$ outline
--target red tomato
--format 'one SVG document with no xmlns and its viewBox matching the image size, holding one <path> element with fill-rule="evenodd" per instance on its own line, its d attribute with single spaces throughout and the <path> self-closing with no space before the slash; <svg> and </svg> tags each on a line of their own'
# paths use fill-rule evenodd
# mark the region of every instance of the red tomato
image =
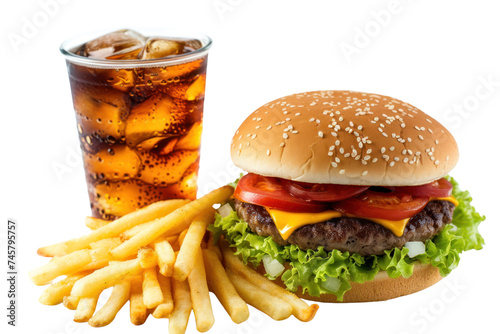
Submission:
<svg viewBox="0 0 500 334">
<path fill-rule="evenodd" d="M 453 185 L 449 181 L 444 178 L 440 179 L 424 185 L 416 186 L 407 186 L 397 187 L 397 190 L 401 192 L 411 194 L 417 196 L 445 197 L 451 196 Z"/>
<path fill-rule="evenodd" d="M 388 193 L 378 192 L 367 190 L 359 195 L 339 202 L 334 203 L 334 209 L 350 214 L 362 217 L 378 218 L 392 220 L 398 220 L 412 217 L 423 209 L 429 201 L 429 197 L 417 196 L 407 194 L 397 191 Z"/>
<path fill-rule="evenodd" d="M 361 193 L 369 188 L 368 186 L 336 185 L 338 184 L 311 184 L 286 180 L 282 180 L 282 183 L 287 190 L 293 195 L 299 198 L 307 200 L 325 202 L 331 202 L 338 201 L 352 197 Z"/>
<path fill-rule="evenodd" d="M 241 201 L 257 205 L 264 206 L 286 211 L 299 212 L 318 212 L 326 210 L 328 208 L 326 204 L 308 201 L 292 196 L 283 186 L 278 179 L 270 177 L 265 177 L 260 175 L 249 173 L 242 177 L 239 181 L 234 193 L 234 197 Z"/>
</svg>

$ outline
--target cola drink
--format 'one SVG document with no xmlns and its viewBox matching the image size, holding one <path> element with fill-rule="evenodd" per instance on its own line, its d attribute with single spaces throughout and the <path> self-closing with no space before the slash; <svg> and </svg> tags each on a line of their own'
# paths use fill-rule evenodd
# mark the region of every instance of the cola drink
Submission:
<svg viewBox="0 0 500 334">
<path fill-rule="evenodd" d="M 206 36 L 153 35 L 147 36 L 135 31 L 125 29 L 109 33 L 84 42 L 67 41 L 60 47 L 66 60 L 89 194 L 93 216 L 105 219 L 114 219 L 156 201 L 174 198 L 195 199 L 197 190 L 197 180 L 200 152 L 208 49 L 212 41 Z"/>
</svg>

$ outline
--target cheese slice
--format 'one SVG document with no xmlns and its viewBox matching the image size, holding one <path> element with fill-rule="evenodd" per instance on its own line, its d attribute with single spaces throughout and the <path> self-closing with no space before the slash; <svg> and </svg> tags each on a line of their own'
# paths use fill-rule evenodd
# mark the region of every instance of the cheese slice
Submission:
<svg viewBox="0 0 500 334">
<path fill-rule="evenodd" d="M 267 211 L 273 220 L 280 234 L 284 240 L 287 240 L 292 233 L 301 226 L 322 222 L 333 218 L 337 218 L 343 216 L 339 211 L 329 210 L 317 213 L 302 213 L 283 211 L 266 207 Z M 410 218 L 399 220 L 392 220 L 357 216 L 348 214 L 345 216 L 352 218 L 359 218 L 372 221 L 383 226 L 393 232 L 396 236 L 401 237 Z M 447 197 L 431 197 L 429 201 L 439 200 L 443 200 L 451 202 L 456 206 L 458 206 L 458 201 L 452 196 Z"/>
</svg>

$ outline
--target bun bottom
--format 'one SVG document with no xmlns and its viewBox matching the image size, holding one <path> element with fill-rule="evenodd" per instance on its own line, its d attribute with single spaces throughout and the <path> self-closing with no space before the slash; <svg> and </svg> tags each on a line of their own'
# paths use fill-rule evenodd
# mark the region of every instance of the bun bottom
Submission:
<svg viewBox="0 0 500 334">
<path fill-rule="evenodd" d="M 382 301 L 408 295 L 422 290 L 433 285 L 441 280 L 442 276 L 439 273 L 439 269 L 429 264 L 415 264 L 413 271 L 413 275 L 408 278 L 400 277 L 394 279 L 389 277 L 385 271 L 380 272 L 375 276 L 374 280 L 363 283 L 357 283 L 351 282 L 351 289 L 346 292 L 343 299 L 343 303 L 367 302 L 374 301 Z M 298 297 L 313 301 L 333 303 L 331 302 L 338 302 L 336 296 L 332 294 L 323 294 L 317 297 L 302 293 L 300 288 L 295 293 Z M 285 288 L 284 282 L 280 279 L 271 281 Z M 257 269 L 261 274 L 265 273 L 264 267 L 261 264 Z"/>
</svg>

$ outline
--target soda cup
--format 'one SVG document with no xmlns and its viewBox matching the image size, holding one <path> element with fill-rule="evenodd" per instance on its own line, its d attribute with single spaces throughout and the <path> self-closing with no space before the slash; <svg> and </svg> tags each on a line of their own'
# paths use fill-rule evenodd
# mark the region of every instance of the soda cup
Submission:
<svg viewBox="0 0 500 334">
<path fill-rule="evenodd" d="M 100 35 L 76 37 L 63 43 L 59 49 L 65 56 L 82 152 L 91 208 L 94 218 L 114 219 L 156 201 L 175 198 L 196 199 L 202 127 L 207 60 L 211 39 L 203 34 L 185 34 L 177 32 L 136 31 L 126 29 Z"/>
</svg>

